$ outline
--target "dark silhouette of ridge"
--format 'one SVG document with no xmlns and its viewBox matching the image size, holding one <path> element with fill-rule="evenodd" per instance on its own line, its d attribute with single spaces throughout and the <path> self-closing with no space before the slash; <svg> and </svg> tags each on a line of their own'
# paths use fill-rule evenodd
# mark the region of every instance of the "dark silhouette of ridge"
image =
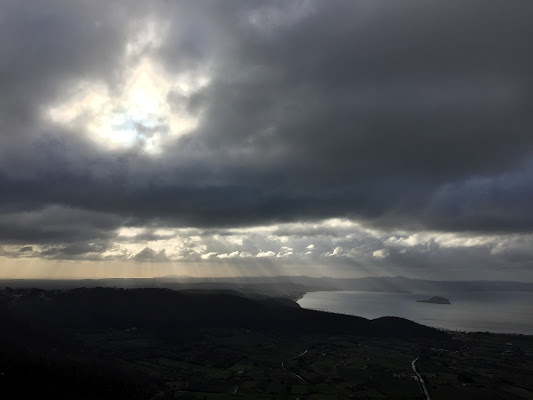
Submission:
<svg viewBox="0 0 533 400">
<path fill-rule="evenodd" d="M 259 296 L 254 298 L 230 291 L 175 291 L 167 289 L 140 289 L 82 288 L 62 291 L 19 290 L 4 291 L 2 302 L 3 317 L 23 321 L 31 321 L 31 325 L 49 329 L 69 329 L 110 328 L 125 329 L 133 326 L 168 337 L 179 335 L 188 330 L 202 328 L 249 328 L 288 332 L 345 332 L 360 336 L 445 338 L 446 333 L 399 318 L 372 321 L 359 317 L 302 309 L 290 299 Z"/>
</svg>

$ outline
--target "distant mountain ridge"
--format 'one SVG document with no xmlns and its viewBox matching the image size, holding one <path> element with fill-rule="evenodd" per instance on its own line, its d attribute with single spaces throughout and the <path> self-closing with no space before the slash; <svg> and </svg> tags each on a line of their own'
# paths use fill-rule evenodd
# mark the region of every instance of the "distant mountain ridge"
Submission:
<svg viewBox="0 0 533 400">
<path fill-rule="evenodd" d="M 470 281 L 437 281 L 407 278 L 400 276 L 394 277 L 377 277 L 355 278 L 344 279 L 334 278 L 318 278 L 323 279 L 338 290 L 365 290 L 400 291 L 425 290 L 456 291 L 533 291 L 533 283 L 527 282 L 505 281 L 490 281 L 486 280 Z"/>
<path fill-rule="evenodd" d="M 406 278 L 401 276 L 387 277 L 344 278 L 322 277 L 318 278 L 305 276 L 241 277 L 232 277 L 200 278 L 180 276 L 166 276 L 154 278 L 133 278 L 62 280 L 0 280 L 0 287 L 12 287 L 16 288 L 29 287 L 48 289 L 62 289 L 80 287 L 109 287 L 140 288 L 144 287 L 157 288 L 167 288 L 179 290 L 188 289 L 225 289 L 253 293 L 260 293 L 275 296 L 297 298 L 307 291 L 329 291 L 346 290 L 396 292 L 415 291 L 415 290 L 460 292 L 471 291 L 533 291 L 533 282 L 499 281 L 480 280 L 472 281 L 438 281 Z"/>
</svg>

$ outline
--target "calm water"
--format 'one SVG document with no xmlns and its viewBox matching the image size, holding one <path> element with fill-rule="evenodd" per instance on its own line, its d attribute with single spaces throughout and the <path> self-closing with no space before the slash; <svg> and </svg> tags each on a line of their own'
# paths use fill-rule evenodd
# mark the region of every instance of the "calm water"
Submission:
<svg viewBox="0 0 533 400">
<path fill-rule="evenodd" d="M 371 319 L 383 316 L 396 316 L 406 318 L 425 325 L 453 330 L 470 331 L 482 331 L 529 334 L 533 336 L 533 292 L 431 292 L 418 291 L 410 293 L 394 293 L 351 291 L 321 291 L 307 293 L 298 302 L 302 308 L 313 309 L 360 316 Z M 439 296 L 447 298 L 451 301 L 452 305 L 445 305 L 415 302 L 419 299 L 426 299 L 433 296 Z"/>
</svg>

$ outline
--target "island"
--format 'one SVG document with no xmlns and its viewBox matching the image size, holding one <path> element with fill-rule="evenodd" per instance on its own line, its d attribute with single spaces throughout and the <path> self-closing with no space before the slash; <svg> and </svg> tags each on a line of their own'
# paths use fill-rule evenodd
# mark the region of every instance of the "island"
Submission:
<svg viewBox="0 0 533 400">
<path fill-rule="evenodd" d="M 417 300 L 417 302 L 429 303 L 438 304 L 451 304 L 449 299 L 442 297 L 435 296 L 428 299 L 421 300 Z"/>
</svg>

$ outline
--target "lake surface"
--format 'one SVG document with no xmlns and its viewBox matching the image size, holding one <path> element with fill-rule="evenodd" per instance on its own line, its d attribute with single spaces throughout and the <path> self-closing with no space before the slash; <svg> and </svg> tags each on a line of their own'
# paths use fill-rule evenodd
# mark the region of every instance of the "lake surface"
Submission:
<svg viewBox="0 0 533 400">
<path fill-rule="evenodd" d="M 453 330 L 468 331 L 483 331 L 503 333 L 519 333 L 533 335 L 533 292 L 436 292 L 414 291 L 410 293 L 369 292 L 359 291 L 320 291 L 306 293 L 303 298 L 298 301 L 301 307 L 305 308 L 359 316 L 372 319 L 384 316 L 394 316 L 406 318 L 425 325 Z M 447 305 L 415 302 L 417 300 L 426 299 L 434 296 L 447 297 L 453 304 Z"/>
</svg>

